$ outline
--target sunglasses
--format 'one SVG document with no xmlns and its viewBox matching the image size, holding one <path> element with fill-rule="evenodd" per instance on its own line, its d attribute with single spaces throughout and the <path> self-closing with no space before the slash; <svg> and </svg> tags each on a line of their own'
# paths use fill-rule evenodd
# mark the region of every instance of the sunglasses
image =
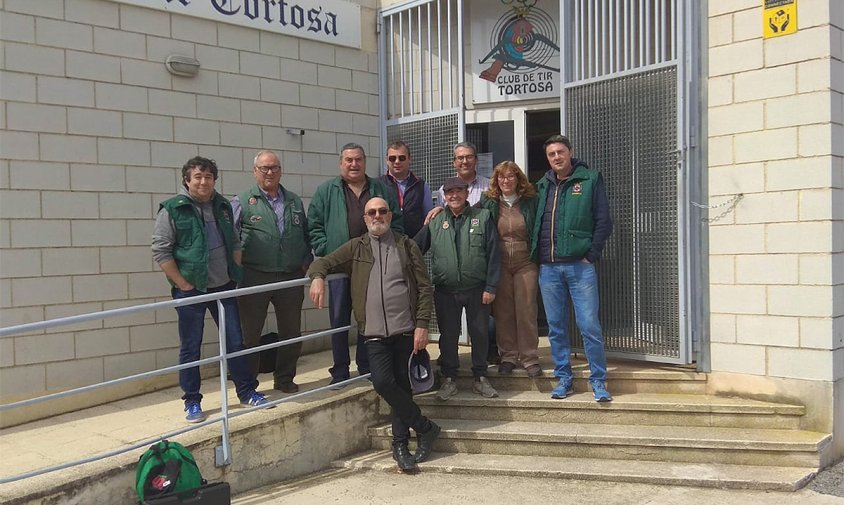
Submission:
<svg viewBox="0 0 844 505">
<path fill-rule="evenodd" d="M 387 158 L 389 162 L 394 162 L 397 160 L 401 162 L 403 162 L 407 160 L 407 156 L 405 155 L 401 155 L 395 156 L 397 155 L 392 155 Z"/>
<path fill-rule="evenodd" d="M 387 208 L 379 208 L 377 209 L 370 209 L 365 212 L 367 216 L 372 217 L 373 217 L 377 214 L 382 216 L 387 214 L 391 211 Z"/>
</svg>

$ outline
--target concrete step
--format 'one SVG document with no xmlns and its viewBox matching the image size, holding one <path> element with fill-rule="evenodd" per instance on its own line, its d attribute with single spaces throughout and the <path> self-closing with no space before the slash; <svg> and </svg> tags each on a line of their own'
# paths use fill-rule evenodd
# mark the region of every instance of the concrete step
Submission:
<svg viewBox="0 0 844 505">
<path fill-rule="evenodd" d="M 633 393 L 674 394 L 706 394 L 706 374 L 680 368 L 658 367 L 639 369 L 609 365 L 606 385 L 613 395 Z M 488 378 L 497 390 L 523 390 L 538 391 L 549 394 L 559 381 L 554 377 L 552 368 L 544 366 L 544 376 L 534 379 L 528 377 L 526 371 L 522 369 L 514 370 L 510 375 L 498 375 L 496 366 L 490 366 L 488 370 Z M 586 364 L 573 367 L 574 388 L 577 393 L 591 391 L 588 382 L 590 372 Z M 465 389 L 471 388 L 473 379 L 471 371 L 467 368 L 458 372 L 458 386 Z"/>
<path fill-rule="evenodd" d="M 457 453 L 434 453 L 431 459 L 420 465 L 421 472 L 431 472 L 493 476 L 509 475 L 516 476 L 613 482 L 630 482 L 679 486 L 688 486 L 727 489 L 746 489 L 770 491 L 794 491 L 804 486 L 816 473 L 816 469 L 797 467 L 749 466 L 712 463 L 688 463 L 537 456 L 525 456 Z M 395 470 L 396 466 L 389 451 L 369 451 L 348 459 L 334 461 L 333 466 L 338 468 L 383 470 Z"/>
<path fill-rule="evenodd" d="M 718 462 L 727 464 L 819 468 L 821 455 L 831 443 L 832 435 L 798 430 L 679 426 L 635 426 L 604 424 L 444 419 L 437 421 L 444 430 L 433 447 L 438 452 L 581 458 L 638 460 L 696 463 L 709 463 Z M 389 426 L 370 428 L 373 448 L 386 449 L 390 447 L 391 431 Z"/>
<path fill-rule="evenodd" d="M 470 388 L 464 388 L 454 397 L 445 402 L 437 400 L 433 392 L 414 397 L 427 417 L 460 419 L 522 421 L 556 423 L 592 423 L 630 425 L 705 426 L 743 428 L 798 429 L 805 410 L 804 406 L 693 394 L 663 394 L 641 393 L 617 394 L 612 403 L 597 403 L 590 392 L 578 393 L 563 400 L 551 399 L 549 393 L 537 391 L 500 390 L 498 398 L 488 399 L 472 393 Z"/>
</svg>

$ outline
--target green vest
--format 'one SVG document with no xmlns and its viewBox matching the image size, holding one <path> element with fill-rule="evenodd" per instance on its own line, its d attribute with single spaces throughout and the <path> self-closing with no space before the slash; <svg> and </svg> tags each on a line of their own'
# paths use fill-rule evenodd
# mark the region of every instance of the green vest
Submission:
<svg viewBox="0 0 844 505">
<path fill-rule="evenodd" d="M 429 225 L 431 237 L 432 267 L 432 281 L 437 288 L 452 292 L 463 291 L 485 286 L 487 273 L 486 228 L 491 216 L 489 210 L 472 207 L 467 207 L 462 216 L 463 222 L 460 228 L 459 259 L 456 247 L 454 227 L 451 220 L 452 212 L 447 208 L 433 219 Z"/>
<path fill-rule="evenodd" d="M 299 196 L 279 186 L 284 198 L 284 228 L 283 237 L 279 233 L 276 215 L 264 194 L 256 185 L 239 194 L 238 198 L 242 209 L 241 220 L 242 264 L 247 267 L 263 272 L 283 272 L 287 273 L 300 272 L 307 256 L 310 252 L 304 208 Z"/>
<path fill-rule="evenodd" d="M 160 208 L 166 209 L 174 223 L 176 237 L 173 252 L 173 256 L 181 275 L 201 292 L 207 291 L 208 275 L 207 267 L 209 254 L 207 238 L 205 231 L 205 224 L 187 195 L 178 195 L 161 203 Z M 228 269 L 229 277 L 237 283 L 242 279 L 242 268 L 234 262 L 233 256 L 234 232 L 232 208 L 228 200 L 215 192 L 212 201 L 213 212 L 227 251 Z"/>
<path fill-rule="evenodd" d="M 594 187 L 600 174 L 597 170 L 588 169 L 585 165 L 579 165 L 568 179 L 556 189 L 546 177 L 542 177 L 537 183 L 538 201 L 534 226 L 534 241 L 532 254 L 535 258 L 538 239 L 542 224 L 542 218 L 548 199 L 556 197 L 553 228 L 554 257 L 582 257 L 591 249 L 594 227 L 592 207 Z"/>
</svg>

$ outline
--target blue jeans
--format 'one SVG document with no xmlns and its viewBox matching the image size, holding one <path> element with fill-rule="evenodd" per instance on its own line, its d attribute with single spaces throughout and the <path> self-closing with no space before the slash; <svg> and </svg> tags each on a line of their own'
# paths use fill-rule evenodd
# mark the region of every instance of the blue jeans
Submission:
<svg viewBox="0 0 844 505">
<path fill-rule="evenodd" d="M 179 364 L 189 363 L 200 359 L 206 309 L 210 312 L 215 323 L 219 326 L 218 309 L 216 300 L 202 303 L 177 307 L 179 336 L 180 340 Z M 235 384 L 238 398 L 247 401 L 258 384 L 249 370 L 245 355 L 228 359 L 229 372 Z M 225 311 L 226 335 L 226 348 L 229 353 L 243 350 L 243 345 L 237 301 L 235 297 L 221 300 Z M 201 378 L 199 367 L 194 367 L 179 370 L 179 382 L 184 394 L 182 398 L 186 402 L 201 401 L 202 397 L 200 393 Z M 173 287 L 171 293 L 174 300 L 205 294 L 195 289 L 186 292 Z M 233 282 L 224 286 L 209 289 L 208 294 L 233 289 L 236 285 Z"/>
<path fill-rule="evenodd" d="M 349 278 L 328 280 L 329 288 L 329 317 L 332 328 L 350 325 L 352 308 Z M 349 331 L 345 331 L 332 334 L 332 348 L 334 365 L 328 370 L 335 382 L 350 379 L 350 372 Z M 368 355 L 363 336 L 358 333 L 355 359 L 358 371 L 362 375 L 370 372 Z"/>
<path fill-rule="evenodd" d="M 548 331 L 552 354 L 555 363 L 554 376 L 563 381 L 572 381 L 572 372 L 570 360 L 571 350 L 571 341 L 569 333 L 569 317 L 568 300 L 570 294 L 574 307 L 576 325 L 582 334 L 585 353 L 591 369 L 590 381 L 606 381 L 607 364 L 601 327 L 598 314 L 599 308 L 598 282 L 595 265 L 583 262 L 540 264 L 539 282 L 548 324 Z"/>
</svg>

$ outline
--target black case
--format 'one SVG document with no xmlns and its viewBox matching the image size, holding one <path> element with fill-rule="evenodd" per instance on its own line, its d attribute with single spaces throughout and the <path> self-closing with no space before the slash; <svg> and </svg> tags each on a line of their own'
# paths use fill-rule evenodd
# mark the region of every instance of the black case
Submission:
<svg viewBox="0 0 844 505">
<path fill-rule="evenodd" d="M 143 503 L 143 505 L 231 505 L 231 496 L 230 487 L 227 482 L 219 482 L 206 484 L 202 486 L 195 491 L 189 491 L 147 499 Z M 191 493 L 193 495 L 183 498 L 179 498 L 179 494 Z"/>
<path fill-rule="evenodd" d="M 259 373 L 270 373 L 275 372 L 276 366 L 276 359 L 278 348 L 274 348 L 272 349 L 266 349 L 259 352 Z M 279 338 L 277 332 L 271 332 L 261 336 L 259 345 L 264 345 L 278 342 Z"/>
</svg>

